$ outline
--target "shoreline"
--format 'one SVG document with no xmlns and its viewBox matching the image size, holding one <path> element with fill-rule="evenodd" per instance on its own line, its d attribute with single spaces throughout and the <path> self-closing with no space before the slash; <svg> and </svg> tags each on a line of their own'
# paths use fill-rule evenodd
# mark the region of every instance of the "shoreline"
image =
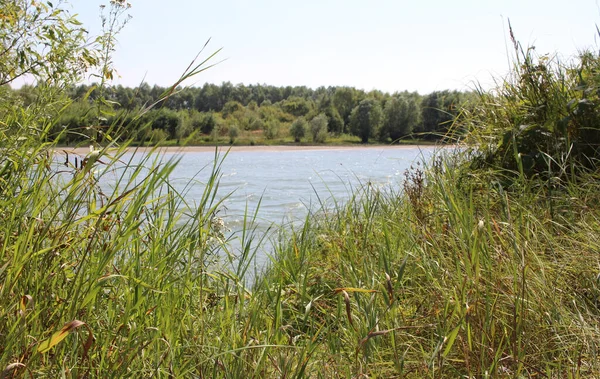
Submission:
<svg viewBox="0 0 600 379">
<path fill-rule="evenodd" d="M 333 151 L 356 150 L 401 150 L 418 148 L 427 149 L 431 149 L 448 148 L 455 147 L 455 145 L 416 145 L 378 145 L 356 146 L 341 145 L 339 146 L 334 145 L 318 146 L 293 146 L 279 145 L 243 146 L 178 146 L 148 147 L 127 147 L 126 151 L 131 152 L 135 151 L 140 152 L 146 152 L 154 150 L 161 153 L 185 153 L 214 152 L 217 150 L 220 152 L 275 152 L 298 151 Z M 85 155 L 90 152 L 90 147 L 54 147 L 54 151 L 60 153 L 66 152 L 70 154 Z M 110 148 L 106 151 L 112 151 L 117 150 L 117 148 Z"/>
</svg>

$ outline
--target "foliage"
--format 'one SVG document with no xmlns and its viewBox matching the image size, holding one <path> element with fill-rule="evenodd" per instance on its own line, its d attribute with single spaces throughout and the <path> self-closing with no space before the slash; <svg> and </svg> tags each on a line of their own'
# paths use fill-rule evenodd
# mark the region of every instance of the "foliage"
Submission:
<svg viewBox="0 0 600 379">
<path fill-rule="evenodd" d="M 419 116 L 417 105 L 413 99 L 400 98 L 396 97 L 393 97 L 386 102 L 383 112 L 384 121 L 380 133 L 380 138 L 385 141 L 389 137 L 393 142 L 411 133 L 417 125 Z"/>
<path fill-rule="evenodd" d="M 371 137 L 375 137 L 378 133 L 383 119 L 383 114 L 379 102 L 372 98 L 366 98 L 359 103 L 352 111 L 350 119 L 350 131 L 361 138 L 362 143 L 367 143 Z"/>
<path fill-rule="evenodd" d="M 294 138 L 294 142 L 300 142 L 305 136 L 307 132 L 308 124 L 304 118 L 300 117 L 293 122 L 290 127 L 289 134 Z"/>
<path fill-rule="evenodd" d="M 175 112 L 166 108 L 159 108 L 148 113 L 146 117 L 151 121 L 152 128 L 155 129 L 163 130 L 169 138 L 173 139 L 177 138 L 177 131 L 181 122 L 180 116 Z"/>
<path fill-rule="evenodd" d="M 34 2 L 26 0 L 5 0 L 0 8 L 0 45 L 2 49 L 0 53 L 0 86 L 11 83 L 18 79 L 29 75 L 36 78 L 41 83 L 57 85 L 63 85 L 78 79 L 90 66 L 94 66 L 99 62 L 94 50 L 88 49 L 85 44 L 86 33 L 76 18 L 72 17 L 59 1 L 56 6 L 49 2 Z"/>
<path fill-rule="evenodd" d="M 290 97 L 282 101 L 280 107 L 286 112 L 294 116 L 299 117 L 305 116 L 312 110 L 313 106 L 309 100 L 300 97 L 294 96 L 290 96 Z"/>
<path fill-rule="evenodd" d="M 462 101 L 460 93 L 455 91 L 435 91 L 423 97 L 421 104 L 421 115 L 422 123 L 416 130 L 426 139 L 440 139 L 444 138 L 451 127 L 461 108 Z"/>
<path fill-rule="evenodd" d="M 222 115 L 225 119 L 226 118 L 231 115 L 244 109 L 243 105 L 236 101 L 228 101 L 223 107 L 222 111 Z"/>
<path fill-rule="evenodd" d="M 264 135 L 266 139 L 271 140 L 277 138 L 279 134 L 279 130 L 280 126 L 278 121 L 276 120 L 268 120 L 264 125 Z"/>
<path fill-rule="evenodd" d="M 229 141 L 230 144 L 233 144 L 238 136 L 239 136 L 239 129 L 237 126 L 233 125 L 231 126 L 230 126 L 228 131 Z"/>
<path fill-rule="evenodd" d="M 333 97 L 333 103 L 335 107 L 338 111 L 343 120 L 344 125 L 349 125 L 350 121 L 350 116 L 353 109 L 360 101 L 364 94 L 361 94 L 360 91 L 350 87 L 340 87 L 335 90 Z M 346 130 L 344 128 L 344 133 Z"/>
<path fill-rule="evenodd" d="M 169 124 L 173 127 L 196 130 L 208 136 L 221 119 L 229 120 L 239 127 L 242 136 L 249 137 L 256 131 L 265 129 L 265 122 L 276 119 L 281 125 L 289 125 L 300 116 L 309 120 L 321 113 L 327 115 L 329 135 L 337 137 L 350 132 L 349 124 L 352 109 L 367 96 L 366 92 L 347 87 L 321 87 L 314 90 L 303 87 L 286 87 L 233 85 L 227 81 L 221 85 L 207 84 L 198 88 L 177 86 L 172 90 L 143 83 L 137 88 L 108 85 L 104 80 L 98 84 L 73 86 L 67 89 L 65 100 L 94 104 L 93 111 L 70 118 L 69 129 L 74 131 L 71 137 L 62 139 L 63 143 L 72 143 L 96 134 L 101 141 L 105 130 L 99 127 L 102 119 L 113 121 L 118 118 L 123 131 L 128 136 L 145 136 L 139 129 L 144 128 L 152 116 L 178 115 L 180 122 L 175 126 L 163 118 L 160 122 Z M 434 105 L 426 111 L 422 106 L 429 106 L 419 94 L 405 92 L 392 95 L 372 90 L 370 96 L 377 99 L 383 107 L 395 98 L 407 100 L 409 107 L 409 120 L 417 136 L 433 140 L 444 133 L 448 121 L 456 116 L 457 111 L 468 99 L 468 95 L 445 91 L 426 96 Z M 158 105 L 166 111 L 157 111 L 144 117 L 144 123 L 130 116 L 138 112 L 145 113 L 145 106 Z M 35 87 L 25 86 L 16 92 L 26 103 L 31 101 Z M 384 141 L 391 136 L 386 125 L 379 134 L 370 137 L 378 137 Z M 433 116 L 428 119 L 428 132 L 424 131 L 420 113 Z M 169 139 L 177 139 L 177 131 L 169 130 Z M 417 121 L 412 117 L 413 103 L 417 108 Z M 164 94 L 170 94 L 164 101 L 158 100 Z M 86 130 L 85 137 L 77 135 L 82 130 Z M 433 120 L 441 114 L 447 118 Z M 392 126 L 392 134 L 400 136 Z M 155 125 L 155 128 L 164 128 L 164 125 Z M 75 125 L 77 119 L 81 120 L 80 125 Z M 76 106 L 69 113 L 77 111 Z M 259 106 L 257 100 L 263 99 Z M 278 135 L 285 135 L 279 130 Z"/>
<path fill-rule="evenodd" d="M 468 142 L 477 143 L 479 156 L 474 167 L 502 167 L 527 176 L 541 175 L 549 179 L 562 180 L 582 169 L 596 169 L 600 154 L 598 148 L 600 144 L 600 99 L 597 92 L 600 87 L 600 57 L 592 52 L 582 52 L 575 63 L 566 65 L 548 56 L 537 56 L 533 48 L 522 50 L 519 44 L 514 42 L 518 59 L 512 74 L 494 94 L 480 92 L 478 105 L 473 109 L 466 126 L 470 131 Z"/>
<path fill-rule="evenodd" d="M 328 122 L 326 114 L 319 114 L 310 121 L 309 126 L 310 134 L 313 142 L 318 143 L 324 143 L 327 138 Z"/>
<path fill-rule="evenodd" d="M 155 145 L 168 139 L 169 136 L 167 132 L 163 129 L 151 129 L 149 133 L 146 137 L 146 138 L 151 145 Z"/>
<path fill-rule="evenodd" d="M 342 133 L 344 129 L 344 122 L 338 111 L 333 106 L 329 106 L 323 110 L 323 114 L 327 117 L 327 128 L 329 133 L 336 135 L 338 135 Z"/>
<path fill-rule="evenodd" d="M 195 130 L 200 130 L 201 133 L 208 134 L 212 132 L 216 125 L 216 121 L 214 116 L 212 112 L 203 113 L 199 113 L 195 112 L 196 113 L 192 113 L 192 125 Z"/>
</svg>

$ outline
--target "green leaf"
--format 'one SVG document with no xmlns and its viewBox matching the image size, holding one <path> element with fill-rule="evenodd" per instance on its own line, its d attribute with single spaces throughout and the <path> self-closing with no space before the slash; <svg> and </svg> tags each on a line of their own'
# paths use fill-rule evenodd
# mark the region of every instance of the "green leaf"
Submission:
<svg viewBox="0 0 600 379">
<path fill-rule="evenodd" d="M 446 357 L 450 351 L 454 343 L 460 329 L 460 324 L 455 327 L 445 339 L 446 344 L 446 348 L 444 349 L 443 356 Z"/>
<path fill-rule="evenodd" d="M 39 344 L 37 351 L 41 353 L 46 353 L 55 346 L 62 341 L 72 332 L 81 326 L 86 325 L 84 322 L 77 320 L 73 320 L 63 326 L 60 331 L 55 332 L 51 337 L 45 340 Z M 91 338 L 91 331 L 90 336 Z"/>
</svg>

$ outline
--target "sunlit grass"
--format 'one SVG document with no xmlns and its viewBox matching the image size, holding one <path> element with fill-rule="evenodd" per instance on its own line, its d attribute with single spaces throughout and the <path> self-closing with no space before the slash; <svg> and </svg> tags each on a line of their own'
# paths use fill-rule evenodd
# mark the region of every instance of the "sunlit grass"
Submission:
<svg viewBox="0 0 600 379">
<path fill-rule="evenodd" d="M 597 125 L 588 124 L 599 104 L 593 70 L 577 73 L 586 86 L 567 90 L 544 65 L 524 65 L 527 83 L 517 80 L 501 87 L 498 94 L 482 94 L 481 102 L 463 122 L 474 148 L 443 153 L 408 170 L 399 186 L 382 189 L 367 183 L 353 189 L 348 202 L 331 201 L 310 213 L 303 222 L 276 229 L 276 239 L 269 242 L 256 225 L 260 209 L 245 214 L 240 231 L 229 233 L 218 216 L 226 196 L 217 196 L 224 155 L 219 155 L 181 190 L 176 189 L 169 178 L 179 158 L 167 159 L 157 151 L 138 152 L 127 142 L 117 146 L 112 128 L 102 133 L 109 146 L 82 156 L 65 156 L 47 137 L 54 126 L 51 121 L 39 128 L 39 113 L 14 109 L 3 116 L 0 138 L 0 377 L 191 377 L 195 378 L 302 377 L 482 377 L 548 377 L 587 378 L 600 376 L 599 206 L 600 194 L 594 147 Z M 531 104 L 537 97 L 535 77 L 543 79 L 545 97 L 552 100 L 552 113 Z M 566 134 L 550 121 L 564 116 L 564 106 L 577 122 Z M 258 250 L 270 246 L 269 265 L 254 272 L 253 262 Z M 246 140 L 242 132 L 234 144 L 291 143 L 291 139 Z M 568 135 L 589 137 L 572 157 Z M 191 200 L 186 194 L 193 185 L 203 188 L 202 197 Z M 539 153 L 539 131 L 550 149 Z M 571 107 L 568 94 L 576 94 L 578 113 Z M 329 143 L 357 143 L 344 135 Z M 541 77 L 526 71 L 532 68 L 544 71 Z M 522 120 L 539 122 L 523 128 Z"/>
</svg>

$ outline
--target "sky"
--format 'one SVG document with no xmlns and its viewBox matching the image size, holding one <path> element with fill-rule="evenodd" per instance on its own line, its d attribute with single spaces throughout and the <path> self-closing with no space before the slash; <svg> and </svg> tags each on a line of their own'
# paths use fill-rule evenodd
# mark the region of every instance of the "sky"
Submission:
<svg viewBox="0 0 600 379">
<path fill-rule="evenodd" d="M 219 84 L 226 81 L 236 84 L 265 84 L 279 86 L 351 86 L 369 91 L 375 89 L 387 92 L 416 91 L 422 94 L 445 89 L 469 90 L 479 85 L 489 89 L 493 87 L 494 79 L 506 76 L 509 70 L 512 52 L 508 32 L 509 19 L 516 37 L 524 47 L 533 46 L 539 54 L 550 54 L 566 62 L 583 49 L 598 49 L 596 25 L 600 19 L 600 6 L 597 0 L 457 0 L 453 1 L 433 0 L 306 0 L 302 1 L 274 0 L 222 0 L 204 1 L 182 0 L 130 0 L 130 20 L 118 36 L 117 49 L 113 58 L 119 76 L 115 84 L 133 87 L 144 81 L 152 85 L 168 86 L 175 82 L 206 42 L 211 40 L 201 57 L 205 58 L 218 49 L 223 48 L 212 61 L 219 64 L 205 71 L 185 84 L 200 86 L 207 82 Z M 71 0 L 71 8 L 93 36 L 100 32 L 100 4 L 108 4 L 108 0 Z"/>
</svg>

